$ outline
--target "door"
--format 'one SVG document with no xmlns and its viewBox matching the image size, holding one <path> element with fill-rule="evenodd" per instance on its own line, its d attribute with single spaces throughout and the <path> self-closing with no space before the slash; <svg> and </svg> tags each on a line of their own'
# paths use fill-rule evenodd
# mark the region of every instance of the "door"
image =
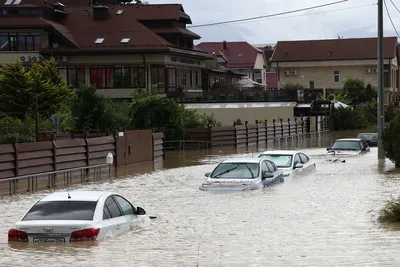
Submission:
<svg viewBox="0 0 400 267">
<path fill-rule="evenodd" d="M 122 212 L 117 203 L 112 196 L 110 196 L 106 199 L 105 203 L 103 215 L 105 219 L 107 222 L 110 233 L 111 231 L 111 236 L 114 236 L 119 234 L 123 232 L 126 222 L 126 220 Z"/>
<path fill-rule="evenodd" d="M 127 200 L 121 196 L 117 195 L 114 195 L 114 198 L 122 211 L 124 218 L 125 216 L 125 221 L 124 230 L 130 230 L 139 224 L 141 221 L 136 214 L 136 208 Z"/>
<path fill-rule="evenodd" d="M 268 172 L 266 173 L 271 173 L 271 171 L 268 166 L 267 163 L 269 161 L 264 161 L 261 163 L 261 167 L 262 175 L 261 177 L 263 177 L 263 173 Z M 266 179 L 262 179 L 263 188 L 264 187 L 265 187 L 272 183 L 273 182 L 273 178 L 264 178 Z"/>
</svg>

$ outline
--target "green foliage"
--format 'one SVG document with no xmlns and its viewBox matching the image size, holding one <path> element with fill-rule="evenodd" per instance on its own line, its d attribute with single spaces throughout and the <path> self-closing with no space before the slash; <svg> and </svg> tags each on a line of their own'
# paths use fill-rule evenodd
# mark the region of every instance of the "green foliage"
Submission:
<svg viewBox="0 0 400 267">
<path fill-rule="evenodd" d="M 233 123 L 236 125 L 243 125 L 244 124 L 239 117 L 238 119 L 235 119 L 237 120 Z"/>
<path fill-rule="evenodd" d="M 363 80 L 352 78 L 348 78 L 345 82 L 343 88 L 343 97 L 347 99 L 351 105 L 357 105 L 361 103 L 369 102 L 375 100 L 377 97 L 377 90 L 369 84 L 366 87 L 364 82 Z"/>
<path fill-rule="evenodd" d="M 304 87 L 298 83 L 288 83 L 284 85 L 283 88 L 283 89 L 288 90 L 298 91 L 299 90 L 304 90 Z"/>
<path fill-rule="evenodd" d="M 184 106 L 171 99 L 159 97 L 153 94 L 144 92 L 135 94 L 132 100 L 131 109 L 131 129 L 145 129 L 160 128 L 173 129 L 173 131 L 166 132 L 166 139 L 177 140 L 184 138 L 185 134 L 185 114 L 187 114 Z"/>
<path fill-rule="evenodd" d="M 378 221 L 382 223 L 399 223 L 400 221 L 400 199 L 396 199 L 392 197 L 390 197 L 390 199 L 386 202 L 385 206 L 381 209 L 378 217 Z"/>
<path fill-rule="evenodd" d="M 388 123 L 383 131 L 383 134 L 382 139 L 386 157 L 388 158 L 395 163 L 396 167 L 400 167 L 400 114 L 398 114 L 395 118 Z"/>
<path fill-rule="evenodd" d="M 55 60 L 50 60 L 34 64 L 28 71 L 19 60 L 13 64 L 0 66 L 0 103 L 1 101 L 0 111 L 6 114 L 10 114 L 21 119 L 27 116 L 34 114 L 36 109 L 36 96 L 38 100 L 39 113 L 44 116 L 49 116 L 54 113 L 60 108 L 62 104 L 68 104 L 72 99 L 74 92 L 70 89 L 57 71 Z"/>
<path fill-rule="evenodd" d="M 206 128 L 210 125 L 215 126 L 213 127 L 222 126 L 222 124 L 215 119 L 214 114 L 208 115 L 204 113 L 205 114 L 199 114 L 196 109 L 185 109 L 185 117 L 184 115 L 185 121 L 185 128 Z"/>
<path fill-rule="evenodd" d="M 367 127 L 367 121 L 362 112 L 358 109 L 340 107 L 338 108 L 333 110 L 332 115 L 333 126 L 334 130 L 342 130 L 359 129 L 363 129 Z"/>
<path fill-rule="evenodd" d="M 7 116 L 0 119 L 0 144 L 8 143 L 12 143 L 15 138 L 19 142 L 35 142 L 36 122 L 35 118 L 29 116 L 23 119 L 24 120 L 14 117 Z M 39 131 L 48 131 L 52 130 L 52 124 L 49 119 L 39 118 L 38 123 L 38 127 Z"/>
<path fill-rule="evenodd" d="M 368 122 L 368 123 L 373 125 L 377 123 L 377 103 L 376 101 L 372 101 L 370 102 L 369 102 L 364 106 L 363 111 L 364 115 Z"/>
</svg>

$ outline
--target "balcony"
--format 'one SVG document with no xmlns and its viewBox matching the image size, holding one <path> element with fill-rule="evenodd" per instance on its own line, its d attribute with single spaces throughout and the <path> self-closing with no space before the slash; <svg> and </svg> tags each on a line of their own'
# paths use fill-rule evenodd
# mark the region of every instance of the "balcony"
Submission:
<svg viewBox="0 0 400 267">
<path fill-rule="evenodd" d="M 175 99 L 178 103 L 215 103 L 256 102 L 290 102 L 297 101 L 297 91 L 275 90 L 269 90 L 265 91 L 255 90 L 242 90 L 244 91 L 230 92 L 171 92 L 167 93 L 167 97 Z"/>
</svg>

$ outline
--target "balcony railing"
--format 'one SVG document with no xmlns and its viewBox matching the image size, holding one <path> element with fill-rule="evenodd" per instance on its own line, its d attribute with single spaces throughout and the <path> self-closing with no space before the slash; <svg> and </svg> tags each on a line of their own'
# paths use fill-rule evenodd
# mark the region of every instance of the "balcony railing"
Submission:
<svg viewBox="0 0 400 267">
<path fill-rule="evenodd" d="M 252 90 L 244 90 L 239 92 L 177 92 L 173 92 L 167 93 L 167 97 L 172 98 L 181 103 L 218 103 L 241 102 L 288 102 L 297 101 L 297 91 L 279 90 L 256 91 Z"/>
</svg>

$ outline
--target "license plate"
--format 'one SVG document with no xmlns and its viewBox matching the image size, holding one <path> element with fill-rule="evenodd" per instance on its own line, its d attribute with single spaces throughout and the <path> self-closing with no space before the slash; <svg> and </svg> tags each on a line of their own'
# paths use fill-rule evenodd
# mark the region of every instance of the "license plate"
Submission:
<svg viewBox="0 0 400 267">
<path fill-rule="evenodd" d="M 65 239 L 63 238 L 34 238 L 33 241 L 35 243 L 58 243 L 65 242 Z"/>
</svg>

